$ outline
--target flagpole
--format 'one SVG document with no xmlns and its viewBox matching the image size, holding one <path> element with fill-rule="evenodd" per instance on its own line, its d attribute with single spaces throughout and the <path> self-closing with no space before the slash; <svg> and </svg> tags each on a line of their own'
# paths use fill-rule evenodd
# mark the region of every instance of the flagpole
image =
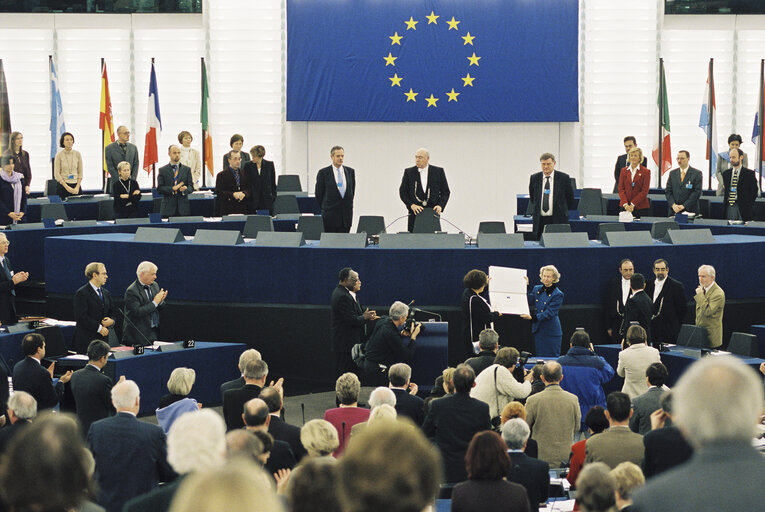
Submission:
<svg viewBox="0 0 765 512">
<path fill-rule="evenodd" d="M 156 188 L 157 187 L 156 178 L 156 163 L 152 163 L 152 184 L 153 182 L 152 188 Z M 154 68 L 155 58 L 152 57 L 151 59 L 152 71 Z M 144 152 L 146 151 L 144 148 Z"/>
<path fill-rule="evenodd" d="M 206 187 L 206 174 L 205 169 L 206 155 L 205 132 L 203 124 L 201 127 L 202 134 L 201 138 L 202 144 L 202 188 Z M 200 74 L 201 78 L 200 83 L 201 100 L 204 104 L 205 99 L 204 96 L 204 84 L 205 76 L 204 69 L 205 65 L 204 61 L 204 57 L 201 57 L 201 61 Z"/>
<path fill-rule="evenodd" d="M 708 182 L 709 190 L 712 190 L 712 184 L 711 180 L 713 175 L 713 160 L 712 156 L 713 152 L 713 143 L 712 138 L 714 134 L 714 117 L 713 112 L 715 108 L 713 104 L 714 92 L 713 69 L 713 58 L 710 58 L 708 74 L 709 86 L 709 94 L 707 101 L 709 114 L 709 131 L 707 145 L 708 143 L 708 155 L 709 159 L 708 166 Z"/>
<path fill-rule="evenodd" d="M 106 123 L 105 121 L 104 127 L 101 131 L 101 141 L 100 145 L 102 149 L 101 166 L 102 167 L 100 173 L 102 177 L 102 188 L 104 192 L 107 192 L 106 172 L 103 168 L 103 164 L 105 160 L 105 146 L 104 142 L 105 138 L 105 133 Z M 101 87 L 103 90 L 103 72 L 105 60 L 104 58 L 101 58 L 101 69 L 100 75 Z"/>
<path fill-rule="evenodd" d="M 664 78 L 664 68 L 663 70 L 664 63 L 663 58 L 659 58 L 659 87 L 658 96 L 659 100 L 658 131 L 658 171 L 657 175 L 658 179 L 658 187 L 661 188 L 661 178 L 663 167 L 663 132 L 664 106 L 664 100 L 663 102 L 664 93 L 663 89 L 664 83 L 663 76 Z"/>
<path fill-rule="evenodd" d="M 758 156 L 757 159 L 757 168 L 759 176 L 759 187 L 762 191 L 762 173 L 763 153 L 764 141 L 765 137 L 763 137 L 763 127 L 765 127 L 765 119 L 763 119 L 765 112 L 765 102 L 763 96 L 765 96 L 765 59 L 761 59 L 760 81 L 758 105 L 758 113 L 759 135 L 758 147 L 756 148 Z"/>
<path fill-rule="evenodd" d="M 55 158 L 51 158 L 51 178 L 55 180 Z M 49 55 L 49 77 L 51 76 L 52 64 L 52 55 Z M 51 91 L 51 109 L 56 107 L 53 105 L 54 99 L 52 93 L 52 88 Z"/>
</svg>

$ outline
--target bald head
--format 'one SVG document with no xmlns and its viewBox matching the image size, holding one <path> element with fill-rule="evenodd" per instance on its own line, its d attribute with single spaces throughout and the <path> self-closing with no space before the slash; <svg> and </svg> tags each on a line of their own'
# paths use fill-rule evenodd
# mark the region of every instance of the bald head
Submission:
<svg viewBox="0 0 765 512">
<path fill-rule="evenodd" d="M 245 403 L 243 410 L 243 418 L 244 422 L 247 427 L 258 428 L 267 427 L 268 423 L 269 412 L 268 407 L 265 401 L 259 398 L 254 398 Z"/>
<path fill-rule="evenodd" d="M 542 370 L 542 379 L 546 385 L 554 384 L 558 384 L 562 379 L 562 367 L 558 362 L 554 361 L 550 361 L 545 363 Z"/>
</svg>

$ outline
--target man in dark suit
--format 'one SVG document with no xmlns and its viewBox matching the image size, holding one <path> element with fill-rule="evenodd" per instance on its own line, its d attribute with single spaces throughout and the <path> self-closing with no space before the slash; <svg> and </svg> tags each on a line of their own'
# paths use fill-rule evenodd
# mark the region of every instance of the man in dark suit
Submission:
<svg viewBox="0 0 765 512">
<path fill-rule="evenodd" d="M 648 342 L 652 341 L 651 325 L 654 309 L 652 300 L 645 292 L 645 280 L 642 274 L 638 273 L 634 273 L 630 279 L 631 296 L 626 302 L 624 310 L 624 317 L 620 332 L 622 340 L 626 335 L 627 330 L 632 322 L 638 322 L 645 329 Z"/>
<path fill-rule="evenodd" d="M 27 392 L 34 397 L 37 402 L 38 411 L 55 407 L 63 395 L 64 391 L 64 384 L 70 380 L 72 375 L 71 370 L 61 376 L 55 386 L 52 381 L 55 363 L 51 364 L 47 370 L 41 366 L 41 362 L 45 355 L 45 339 L 40 333 L 31 333 L 24 336 L 21 345 L 22 351 L 26 357 L 14 365 L 13 376 L 13 389 Z"/>
<path fill-rule="evenodd" d="M 652 417 L 651 428 L 644 436 L 645 456 L 642 468 L 646 479 L 650 478 L 663 472 L 686 462 L 693 454 L 693 449 L 680 431 L 676 426 L 667 424 L 667 420 L 672 420 L 672 391 L 665 391 L 659 401 L 661 412 Z"/>
<path fill-rule="evenodd" d="M 651 415 L 661 407 L 662 398 L 665 393 L 664 387 L 668 375 L 668 371 L 665 365 L 660 362 L 656 362 L 649 365 L 645 372 L 646 377 L 646 381 L 649 387 L 646 392 L 632 399 L 632 406 L 633 412 L 629 421 L 629 426 L 632 431 L 639 434 L 644 435 L 650 431 L 652 427 Z"/>
<path fill-rule="evenodd" d="M 654 263 L 653 270 L 656 278 L 646 284 L 645 292 L 653 302 L 653 319 L 651 323 L 651 336 L 650 340 L 655 346 L 659 343 L 675 343 L 687 310 L 687 302 L 684 287 L 682 283 L 668 276 L 668 262 L 663 259 L 657 259 Z"/>
<path fill-rule="evenodd" d="M 0 454 L 5 453 L 10 442 L 20 431 L 28 426 L 37 413 L 37 402 L 30 394 L 23 391 L 16 390 L 8 400 L 7 412 L 9 424 L 0 430 Z"/>
<path fill-rule="evenodd" d="M 547 462 L 530 457 L 524 454 L 530 433 L 530 429 L 527 423 L 519 418 L 514 418 L 507 421 L 502 427 L 502 437 L 507 445 L 511 462 L 511 466 L 507 477 L 509 481 L 520 484 L 526 489 L 532 511 L 539 510 L 539 504 L 547 501 L 549 494 L 549 466 Z"/>
<path fill-rule="evenodd" d="M 16 308 L 15 303 L 15 287 L 22 282 L 26 281 L 30 275 L 26 272 L 13 272 L 11 264 L 7 255 L 10 243 L 4 233 L 0 233 L 0 322 L 3 324 L 12 324 L 17 322 Z"/>
<path fill-rule="evenodd" d="M 668 206 L 668 215 L 684 212 L 700 214 L 699 204 L 699 200 L 702 190 L 702 172 L 689 166 L 689 159 L 690 153 L 686 150 L 680 150 L 677 155 L 678 168 L 670 171 L 665 190 Z"/>
<path fill-rule="evenodd" d="M 618 188 L 621 171 L 623 168 L 628 166 L 628 155 L 631 150 L 637 147 L 636 138 L 633 136 L 626 136 L 623 140 L 625 150 L 625 154 L 620 155 L 617 159 L 614 170 L 615 186 L 614 184 L 613 193 L 618 193 Z M 642 164 L 645 168 L 647 165 L 647 158 L 644 156 Z"/>
<path fill-rule="evenodd" d="M 297 462 L 299 462 L 307 453 L 300 439 L 300 433 L 301 429 L 284 421 L 280 416 L 282 412 L 283 404 L 283 398 L 279 390 L 273 387 L 266 387 L 259 393 L 259 398 L 265 402 L 268 407 L 269 415 L 268 433 L 272 435 L 274 439 L 288 443 Z"/>
<path fill-rule="evenodd" d="M 411 382 L 411 367 L 405 363 L 396 363 L 389 368 L 388 376 L 389 378 L 389 386 L 396 398 L 395 408 L 399 417 L 403 416 L 410 418 L 417 426 L 422 425 L 424 418 L 424 401 L 417 394 L 418 388 L 416 384 Z"/>
<path fill-rule="evenodd" d="M 140 392 L 136 382 L 127 380 L 115 385 L 111 392 L 112 402 L 117 412 L 115 416 L 96 421 L 91 426 L 87 435 L 87 443 L 95 460 L 95 474 L 99 491 L 98 502 L 109 512 L 120 512 L 125 502 L 157 487 L 159 482 L 170 482 L 177 476 L 168 463 L 165 434 L 159 426 L 138 420 L 136 416 L 140 408 Z"/>
<path fill-rule="evenodd" d="M 408 231 L 412 232 L 414 228 L 415 217 L 425 209 L 432 209 L 438 216 L 442 213 L 450 197 L 450 191 L 443 167 L 429 166 L 429 159 L 430 155 L 427 149 L 421 148 L 415 152 L 415 166 L 405 169 L 399 191 L 400 198 L 405 205 L 409 213 L 408 222 Z"/>
<path fill-rule="evenodd" d="M 465 480 L 467 476 L 465 465 L 465 454 L 474 434 L 481 431 L 491 429 L 488 404 L 479 400 L 470 397 L 470 391 L 474 384 L 475 374 L 469 366 L 462 364 L 454 370 L 453 379 L 456 393 L 431 402 L 429 410 L 423 424 L 423 431 L 427 437 L 434 439 L 441 453 L 444 463 L 446 483 L 455 483 Z"/>
<path fill-rule="evenodd" d="M 248 362 L 254 360 L 262 358 L 260 352 L 254 349 L 247 349 L 240 355 L 238 363 L 238 369 L 240 373 L 240 378 L 225 382 L 220 386 L 221 400 L 225 394 L 225 392 L 234 389 L 239 389 L 245 385 L 245 381 L 243 376 L 244 370 Z"/>
<path fill-rule="evenodd" d="M 91 424 L 96 421 L 113 415 L 115 411 L 111 399 L 112 379 L 101 372 L 109 359 L 110 349 L 109 345 L 101 340 L 93 340 L 88 346 L 87 351 L 89 362 L 85 367 L 74 372 L 71 379 L 71 389 L 75 400 L 76 412 L 82 427 L 82 434 L 86 435 Z M 126 380 L 123 374 L 118 382 Z"/>
<path fill-rule="evenodd" d="M 549 224 L 569 223 L 569 209 L 574 208 L 574 196 L 569 174 L 554 170 L 556 162 L 553 153 L 544 153 L 539 157 L 542 171 L 531 175 L 529 183 L 529 199 L 533 222 L 533 232 L 536 240 L 540 239 L 545 226 Z"/>
<path fill-rule="evenodd" d="M 340 146 L 334 146 L 331 150 L 332 165 L 318 170 L 315 188 L 315 196 L 321 210 L 325 232 L 349 233 L 353 218 L 353 203 L 355 192 L 355 173 L 354 169 L 343 165 L 344 157 L 344 149 Z"/>
<path fill-rule="evenodd" d="M 190 168 L 180 163 L 181 151 L 177 145 L 171 145 L 168 150 L 170 162 L 159 169 L 157 180 L 157 192 L 163 196 L 161 203 L 160 213 L 163 217 L 182 216 L 190 215 L 189 195 L 194 191 Z"/>
<path fill-rule="evenodd" d="M 245 403 L 243 415 L 245 429 L 252 432 L 259 431 L 267 432 L 272 417 L 269 413 L 268 407 L 264 401 L 258 398 L 253 398 Z M 296 464 L 295 457 L 288 443 L 275 439 L 271 450 L 270 455 L 264 466 L 268 474 L 273 474 L 282 469 L 292 469 Z"/>
<path fill-rule="evenodd" d="M 126 319 L 123 326 L 123 345 L 150 345 L 159 338 L 159 310 L 164 307 L 164 303 L 168 292 L 155 283 L 158 267 L 149 261 L 142 261 L 136 270 L 137 280 L 128 287 L 125 293 L 124 298 Z"/>
<path fill-rule="evenodd" d="M 611 343 L 621 343 L 620 332 L 624 315 L 624 308 L 628 299 L 632 295 L 630 280 L 634 272 L 634 266 L 631 260 L 626 258 L 620 261 L 619 266 L 620 277 L 615 277 L 609 280 L 606 291 L 605 313 L 607 334 L 611 339 Z"/>
<path fill-rule="evenodd" d="M 745 168 L 742 163 L 743 153 L 739 148 L 731 148 L 729 152 L 731 167 L 722 173 L 724 192 L 723 196 L 724 218 L 731 220 L 738 220 L 749 221 L 754 219 L 754 206 L 759 188 L 755 174 L 752 170 Z"/>
<path fill-rule="evenodd" d="M 215 192 L 218 197 L 221 216 L 232 214 L 244 214 L 248 213 L 251 195 L 252 194 L 249 174 L 242 169 L 241 162 L 241 152 L 235 151 L 231 151 L 228 156 L 229 168 L 218 173 L 216 179 Z"/>
<path fill-rule="evenodd" d="M 243 427 L 244 425 L 242 414 L 244 404 L 253 398 L 257 398 L 265 385 L 268 372 L 268 365 L 261 359 L 248 361 L 244 369 L 243 376 L 245 384 L 242 388 L 226 391 L 223 397 L 223 415 L 226 422 L 227 431 Z"/>
<path fill-rule="evenodd" d="M 348 372 L 359 372 L 351 357 L 351 349 L 356 344 L 361 343 L 366 322 L 377 320 L 376 312 L 361 308 L 356 295 L 362 285 L 357 272 L 347 266 L 339 271 L 339 284 L 333 291 L 331 297 L 330 323 L 331 327 L 331 346 L 335 356 L 335 365 L 337 377 Z"/>
<path fill-rule="evenodd" d="M 131 179 L 136 180 L 140 166 L 139 163 L 137 146 L 129 142 L 130 136 L 130 130 L 124 126 L 119 126 L 116 133 L 118 140 L 107 145 L 104 151 L 104 155 L 108 172 L 110 176 L 109 184 L 116 183 L 119 179 L 118 168 L 118 164 L 123 161 L 127 161 L 130 165 L 131 175 Z M 110 193 L 110 188 L 105 192 Z"/>
<path fill-rule="evenodd" d="M 76 326 L 73 338 L 73 347 L 80 354 L 86 353 L 90 342 L 97 339 L 108 342 L 110 329 L 114 324 L 114 312 L 113 303 L 109 292 L 104 286 L 108 277 L 105 265 L 99 262 L 92 262 L 85 267 L 85 275 L 89 282 L 77 290 L 74 299 L 74 314 L 76 321 Z"/>
</svg>

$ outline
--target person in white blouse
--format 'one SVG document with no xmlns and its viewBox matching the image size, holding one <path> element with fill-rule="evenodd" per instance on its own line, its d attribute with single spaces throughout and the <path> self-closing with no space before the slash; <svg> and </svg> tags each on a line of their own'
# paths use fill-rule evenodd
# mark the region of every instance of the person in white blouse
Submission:
<svg viewBox="0 0 765 512">
<path fill-rule="evenodd" d="M 202 167 L 200 153 L 195 149 L 190 147 L 193 138 L 190 132 L 184 130 L 179 133 L 178 140 L 181 144 L 181 156 L 180 160 L 181 164 L 187 166 L 191 169 L 191 173 L 194 187 L 194 190 L 199 190 L 202 170 Z"/>
<path fill-rule="evenodd" d="M 470 393 L 471 397 L 489 404 L 490 418 L 498 418 L 505 405 L 517 399 L 527 398 L 531 391 L 531 382 L 533 375 L 530 371 L 526 372 L 523 383 L 519 382 L 512 373 L 516 366 L 519 356 L 518 350 L 512 347 L 503 347 L 498 351 L 493 364 L 484 370 L 476 377 L 475 384 Z"/>
<path fill-rule="evenodd" d="M 625 379 L 622 389 L 632 400 L 649 390 L 646 380 L 646 369 L 653 363 L 661 362 L 659 351 L 655 348 L 648 346 L 646 331 L 640 325 L 631 325 L 627 331 L 625 342 L 626 347 L 620 352 L 618 361 L 617 374 Z"/>
</svg>

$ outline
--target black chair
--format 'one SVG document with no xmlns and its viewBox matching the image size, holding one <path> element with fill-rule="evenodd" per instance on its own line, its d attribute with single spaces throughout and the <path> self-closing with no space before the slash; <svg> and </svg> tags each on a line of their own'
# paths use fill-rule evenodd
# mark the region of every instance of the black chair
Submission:
<svg viewBox="0 0 765 512">
<path fill-rule="evenodd" d="M 425 208 L 423 211 L 416 215 L 413 229 L 413 233 L 433 233 L 441 230 L 440 217 L 432 208 Z"/>
<path fill-rule="evenodd" d="M 113 200 L 109 199 L 109 200 L 98 201 L 98 212 L 97 219 L 100 221 L 107 221 L 114 220 L 114 215 Z"/>
<path fill-rule="evenodd" d="M 609 232 L 620 231 L 626 231 L 625 225 L 623 223 L 612 222 L 608 223 L 600 223 L 598 226 L 598 240 L 603 241 L 605 240 L 605 233 Z"/>
<path fill-rule="evenodd" d="M 155 213 L 161 213 L 161 207 L 162 197 L 154 197 L 152 201 L 152 212 Z"/>
<path fill-rule="evenodd" d="M 504 221 L 480 221 L 478 229 L 478 233 L 489 233 L 502 234 L 506 233 L 506 227 Z"/>
<path fill-rule="evenodd" d="M 257 238 L 259 232 L 273 232 L 273 219 L 267 215 L 248 215 L 242 233 L 245 238 Z"/>
<path fill-rule="evenodd" d="M 678 336 L 676 344 L 680 346 L 684 346 L 698 348 L 709 348 L 711 347 L 707 331 L 703 327 L 687 324 L 682 324 Z"/>
<path fill-rule="evenodd" d="M 758 341 L 756 335 L 739 332 L 732 332 L 728 347 L 728 351 L 734 354 L 750 357 L 759 358 Z"/>
<path fill-rule="evenodd" d="M 672 220 L 663 220 L 661 221 L 657 221 L 652 224 L 650 232 L 653 239 L 663 239 L 666 235 L 667 231 L 671 229 L 679 229 L 679 225 L 676 221 Z"/>
<path fill-rule="evenodd" d="M 361 216 L 360 215 L 356 232 L 357 233 L 365 232 L 368 237 L 376 236 L 386 232 L 385 227 L 384 216 Z"/>
<path fill-rule="evenodd" d="M 324 230 L 323 220 L 321 216 L 317 216 L 305 215 L 307 216 L 302 216 L 298 219 L 297 232 L 303 233 L 305 240 L 319 240 Z"/>
<path fill-rule="evenodd" d="M 45 196 L 58 195 L 58 182 L 54 179 L 47 179 L 45 185 Z"/>
<path fill-rule="evenodd" d="M 279 175 L 277 183 L 277 192 L 301 192 L 302 188 L 299 176 L 297 175 L 288 175 Z"/>
<path fill-rule="evenodd" d="M 41 204 L 40 217 L 42 219 L 53 219 L 55 220 L 62 219 L 66 221 L 69 220 L 64 204 L 60 203 L 49 203 L 47 204 Z"/>
<path fill-rule="evenodd" d="M 605 215 L 606 211 L 601 190 L 596 188 L 586 188 L 582 190 L 578 205 L 578 210 L 581 215 L 586 217 L 588 215 Z"/>
<path fill-rule="evenodd" d="M 572 233 L 571 228 L 569 224 L 549 224 L 544 227 L 543 233 Z"/>
<path fill-rule="evenodd" d="M 710 200 L 707 198 L 699 198 L 699 214 L 703 217 L 708 219 L 711 218 L 710 211 Z"/>
<path fill-rule="evenodd" d="M 297 198 L 293 195 L 280 195 L 275 198 L 273 210 L 275 216 L 288 214 L 291 215 L 299 215 L 300 213 Z"/>
<path fill-rule="evenodd" d="M 573 190 L 577 190 L 577 183 L 576 178 L 572 177 L 570 177 L 570 181 L 572 189 Z"/>
</svg>

